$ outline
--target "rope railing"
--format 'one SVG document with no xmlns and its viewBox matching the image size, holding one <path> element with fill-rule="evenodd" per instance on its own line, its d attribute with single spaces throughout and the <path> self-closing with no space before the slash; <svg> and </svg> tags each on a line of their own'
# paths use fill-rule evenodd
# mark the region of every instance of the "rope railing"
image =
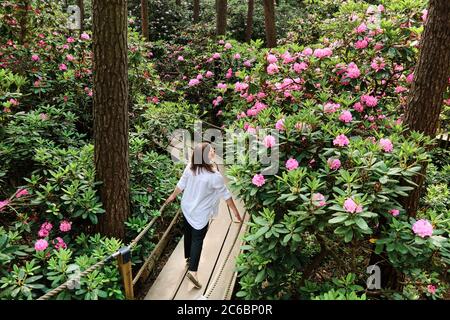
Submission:
<svg viewBox="0 0 450 320">
<path fill-rule="evenodd" d="M 133 285 L 134 285 L 142 274 L 144 268 L 148 263 L 149 258 L 144 265 L 139 271 L 138 274 L 134 280 L 132 280 L 131 259 L 131 251 L 150 229 L 154 224 L 158 218 L 162 216 L 162 213 L 166 206 L 164 203 L 159 210 L 159 215 L 154 217 L 146 226 L 128 245 L 123 247 L 102 260 L 98 262 L 79 274 L 76 279 L 72 278 L 41 296 L 36 300 L 47 300 L 63 291 L 72 287 L 84 277 L 88 274 L 101 267 L 115 258 L 117 258 L 119 270 L 121 274 L 125 291 L 125 295 L 127 299 L 134 299 Z M 174 223 L 175 219 L 179 215 L 179 211 L 166 231 L 164 235 L 166 237 Z M 150 258 L 154 256 L 152 251 Z"/>
</svg>

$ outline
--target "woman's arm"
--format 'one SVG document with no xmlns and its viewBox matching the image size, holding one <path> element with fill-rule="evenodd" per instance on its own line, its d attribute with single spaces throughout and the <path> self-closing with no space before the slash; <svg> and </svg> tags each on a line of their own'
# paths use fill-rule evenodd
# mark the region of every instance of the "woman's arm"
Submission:
<svg viewBox="0 0 450 320">
<path fill-rule="evenodd" d="M 226 200 L 226 202 L 231 209 L 235 215 L 237 220 L 238 220 L 237 222 L 241 223 L 242 221 L 242 219 L 236 206 L 232 197 L 230 197 L 230 198 Z"/>
<path fill-rule="evenodd" d="M 169 197 L 168 197 L 164 203 L 164 205 L 166 205 L 175 200 L 178 195 L 179 194 L 183 191 L 184 190 L 182 190 L 177 186 Z"/>
</svg>

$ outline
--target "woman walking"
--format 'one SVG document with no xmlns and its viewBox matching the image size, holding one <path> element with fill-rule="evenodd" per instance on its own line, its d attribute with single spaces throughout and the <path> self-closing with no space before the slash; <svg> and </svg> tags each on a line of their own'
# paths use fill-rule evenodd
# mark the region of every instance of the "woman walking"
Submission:
<svg viewBox="0 0 450 320">
<path fill-rule="evenodd" d="M 242 222 L 241 218 L 230 193 L 225 185 L 223 177 L 214 164 L 215 151 L 211 144 L 204 142 L 196 146 L 193 151 L 190 163 L 185 169 L 182 176 L 173 192 L 164 203 L 167 204 L 171 202 L 182 192 L 181 208 L 184 216 L 184 252 L 188 268 L 188 272 L 186 276 L 192 281 L 195 287 L 199 289 L 203 285 L 198 281 L 197 272 L 204 239 L 208 228 L 209 219 L 218 213 L 218 205 L 221 198 L 223 198 L 236 216 L 237 222 Z"/>
</svg>

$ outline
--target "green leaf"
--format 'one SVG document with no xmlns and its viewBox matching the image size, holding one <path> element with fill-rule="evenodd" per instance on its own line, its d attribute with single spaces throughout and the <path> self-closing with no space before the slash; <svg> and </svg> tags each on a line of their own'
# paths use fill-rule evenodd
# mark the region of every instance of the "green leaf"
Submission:
<svg viewBox="0 0 450 320">
<path fill-rule="evenodd" d="M 340 223 L 344 221 L 349 217 L 348 214 L 344 214 L 344 215 L 337 216 L 329 220 L 328 222 L 332 224 L 336 223 Z"/>
<path fill-rule="evenodd" d="M 354 220 L 356 224 L 360 229 L 365 230 L 369 230 L 369 228 L 366 222 L 363 218 L 359 217 L 356 217 Z"/>
</svg>

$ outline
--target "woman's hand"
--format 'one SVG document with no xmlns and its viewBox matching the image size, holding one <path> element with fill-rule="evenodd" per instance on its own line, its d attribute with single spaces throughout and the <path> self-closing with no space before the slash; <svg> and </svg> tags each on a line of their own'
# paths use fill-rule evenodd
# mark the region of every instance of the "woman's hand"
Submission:
<svg viewBox="0 0 450 320">
<path fill-rule="evenodd" d="M 236 223 L 242 223 L 242 219 L 238 211 L 236 210 L 234 213 L 237 220 L 238 221 L 233 221 Z"/>
</svg>

